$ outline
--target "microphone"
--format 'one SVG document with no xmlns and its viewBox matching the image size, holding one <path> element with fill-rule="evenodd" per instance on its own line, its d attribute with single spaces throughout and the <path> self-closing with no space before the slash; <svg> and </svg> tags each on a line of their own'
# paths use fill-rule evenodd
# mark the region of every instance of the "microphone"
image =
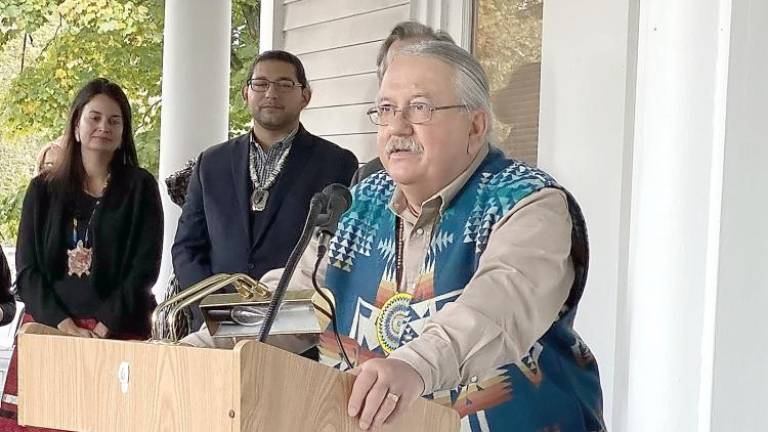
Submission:
<svg viewBox="0 0 768 432">
<path fill-rule="evenodd" d="M 330 239 L 335 233 L 338 222 L 341 216 L 349 207 L 351 203 L 351 195 L 346 187 L 339 184 L 332 184 L 325 187 L 322 192 L 317 193 L 311 198 L 309 212 L 302 233 L 289 258 L 277 287 L 274 292 L 259 335 L 259 341 L 264 342 L 269 334 L 273 323 L 286 292 L 290 281 L 301 257 L 308 245 L 314 232 L 319 229 L 321 241 L 325 243 L 325 250 Z"/>
<path fill-rule="evenodd" d="M 347 187 L 337 183 L 333 183 L 325 187 L 321 193 L 327 200 L 327 205 L 324 212 L 319 215 L 316 224 L 319 239 L 318 252 L 318 257 L 324 256 L 327 252 L 330 240 L 335 234 L 341 215 L 350 208 L 352 201 L 351 193 Z"/>
</svg>

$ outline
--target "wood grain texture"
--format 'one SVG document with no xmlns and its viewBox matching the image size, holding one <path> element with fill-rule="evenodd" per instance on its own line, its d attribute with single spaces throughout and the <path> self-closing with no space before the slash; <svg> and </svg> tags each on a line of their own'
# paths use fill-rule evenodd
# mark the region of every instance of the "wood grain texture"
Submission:
<svg viewBox="0 0 768 432">
<path fill-rule="evenodd" d="M 148 343 L 78 338 L 53 334 L 57 330 L 33 323 L 19 336 L 19 424 L 87 432 L 163 431 L 208 432 L 302 431 L 345 432 L 358 431 L 357 422 L 346 415 L 346 405 L 354 377 L 279 349 L 253 341 L 242 341 L 232 350 L 209 349 Z M 454 410 L 421 399 L 397 422 L 385 427 L 383 431 L 459 431 L 459 417 Z M 122 361 L 130 364 L 129 391 L 122 393 L 117 371 Z"/>
<path fill-rule="evenodd" d="M 233 430 L 234 420 L 229 417 L 230 410 L 234 408 L 238 386 L 235 382 L 234 366 L 237 362 L 232 351 L 152 344 L 143 342 L 129 342 L 46 335 L 51 331 L 40 329 L 32 332 L 28 330 L 19 337 L 19 424 L 79 431 L 107 432 L 144 431 L 170 431 L 205 432 Z M 130 364 L 129 393 L 122 394 L 117 374 L 119 366 L 124 360 Z"/>
<path fill-rule="evenodd" d="M 354 377 L 323 365 L 269 346 L 250 341 L 241 342 L 235 347 L 235 351 L 240 351 L 241 364 L 240 369 L 243 392 L 241 396 L 242 432 L 261 431 L 292 431 L 359 432 L 358 421 L 346 415 L 346 407 Z M 382 431 L 394 431 L 454 432 L 459 430 L 459 417 L 457 411 L 420 398 L 398 421 L 384 427 Z"/>
</svg>

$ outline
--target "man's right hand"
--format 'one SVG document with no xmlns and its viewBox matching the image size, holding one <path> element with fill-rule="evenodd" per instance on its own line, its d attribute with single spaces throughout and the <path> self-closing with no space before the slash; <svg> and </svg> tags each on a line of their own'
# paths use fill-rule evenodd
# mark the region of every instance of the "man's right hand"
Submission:
<svg viewBox="0 0 768 432">
<path fill-rule="evenodd" d="M 89 330 L 77 326 L 71 318 L 66 318 L 60 322 L 57 326 L 58 330 L 66 334 L 79 337 L 92 338 L 99 338 L 96 334 Z"/>
</svg>

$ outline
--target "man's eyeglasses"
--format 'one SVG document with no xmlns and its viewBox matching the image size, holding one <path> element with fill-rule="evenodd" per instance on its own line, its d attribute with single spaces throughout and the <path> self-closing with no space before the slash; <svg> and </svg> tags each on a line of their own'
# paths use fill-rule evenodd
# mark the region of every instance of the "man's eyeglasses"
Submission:
<svg viewBox="0 0 768 432">
<path fill-rule="evenodd" d="M 404 119 L 412 124 L 417 124 L 424 123 L 430 120 L 434 111 L 459 108 L 467 108 L 465 104 L 456 105 L 434 106 L 425 102 L 416 102 L 408 105 L 403 108 L 399 109 L 390 104 L 383 104 L 369 109 L 366 113 L 374 124 L 381 126 L 388 126 L 394 119 L 396 113 L 400 112 Z"/>
<path fill-rule="evenodd" d="M 297 87 L 304 88 L 304 84 L 297 83 L 291 80 L 282 80 L 274 81 L 263 79 L 252 79 L 247 80 L 247 84 L 253 91 L 262 93 L 268 91 L 270 85 L 274 85 L 275 91 L 283 93 L 288 92 Z"/>
</svg>

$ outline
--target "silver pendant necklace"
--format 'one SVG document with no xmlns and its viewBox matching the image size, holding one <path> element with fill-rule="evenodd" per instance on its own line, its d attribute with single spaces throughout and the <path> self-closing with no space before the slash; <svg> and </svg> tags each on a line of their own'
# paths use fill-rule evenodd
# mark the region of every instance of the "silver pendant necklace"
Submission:
<svg viewBox="0 0 768 432">
<path fill-rule="evenodd" d="M 257 212 L 263 211 L 266 207 L 267 201 L 269 197 L 269 191 L 261 188 L 254 183 L 254 190 L 250 197 L 252 211 Z"/>
<path fill-rule="evenodd" d="M 270 195 L 268 189 L 272 186 L 281 170 L 290 151 L 290 147 L 283 151 L 273 168 L 269 173 L 266 180 L 262 184 L 257 171 L 257 164 L 258 164 L 255 146 L 259 144 L 252 139 L 249 157 L 249 168 L 251 180 L 253 183 L 253 191 L 250 198 L 251 210 L 255 212 L 261 212 L 265 210 Z"/>
</svg>

